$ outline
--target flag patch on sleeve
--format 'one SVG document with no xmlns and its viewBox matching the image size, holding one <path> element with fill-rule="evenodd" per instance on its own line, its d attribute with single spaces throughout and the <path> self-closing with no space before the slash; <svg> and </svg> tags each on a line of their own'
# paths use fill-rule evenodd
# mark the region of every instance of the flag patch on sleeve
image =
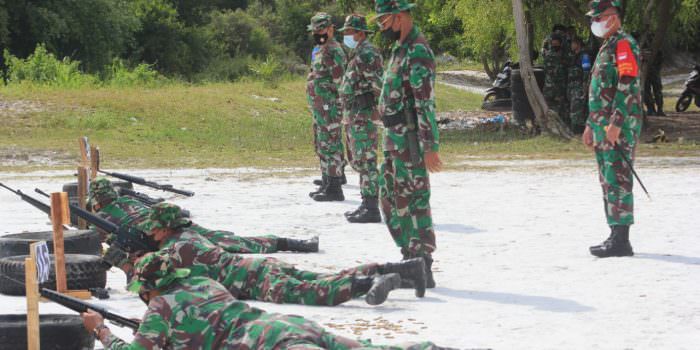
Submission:
<svg viewBox="0 0 700 350">
<path fill-rule="evenodd" d="M 626 76 L 631 77 L 637 77 L 639 72 L 639 68 L 634 54 L 631 48 L 630 44 L 628 40 L 623 39 L 618 42 L 617 46 L 616 55 L 616 59 L 617 63 L 618 73 L 620 77 Z"/>
</svg>

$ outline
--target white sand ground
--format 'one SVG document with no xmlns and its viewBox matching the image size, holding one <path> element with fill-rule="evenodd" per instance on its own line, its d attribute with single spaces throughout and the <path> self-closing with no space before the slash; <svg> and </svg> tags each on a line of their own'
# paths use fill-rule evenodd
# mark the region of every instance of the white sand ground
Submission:
<svg viewBox="0 0 700 350">
<path fill-rule="evenodd" d="M 700 158 L 640 159 L 638 168 L 655 201 L 649 202 L 637 188 L 637 225 L 632 228 L 632 241 L 637 255 L 633 258 L 595 259 L 588 254 L 588 246 L 604 239 L 608 234 L 602 213 L 600 190 L 592 161 L 465 161 L 470 171 L 441 173 L 431 177 L 434 192 L 432 202 L 438 245 L 434 267 L 438 288 L 429 291 L 424 299 L 416 299 L 411 290 L 395 291 L 384 305 L 373 308 L 360 299 L 337 307 L 321 307 L 252 303 L 269 311 L 302 315 L 333 328 L 339 334 L 372 339 L 376 343 L 393 343 L 430 339 L 441 345 L 462 348 L 526 349 L 698 349 L 700 342 L 700 251 Z M 365 262 L 398 260 L 400 255 L 382 224 L 352 225 L 345 222 L 342 213 L 360 204 L 355 174 L 350 175 L 346 202 L 323 204 L 308 199 L 311 177 L 275 177 L 266 172 L 248 169 L 211 170 L 156 170 L 132 172 L 196 191 L 195 198 L 175 197 L 138 187 L 145 192 L 164 196 L 192 211 L 197 222 L 207 227 L 233 230 L 242 235 L 270 233 L 303 238 L 320 235 L 322 251 L 318 254 L 279 254 L 275 255 L 309 270 L 333 271 Z M 8 192 L 0 190 L 0 235 L 30 230 L 48 230 L 48 218 Z M 37 186 L 53 192 L 70 179 L 70 171 L 20 174 L 0 173 L 0 181 L 30 192 Z M 93 300 L 129 317 L 139 317 L 145 309 L 139 299 L 123 291 L 124 276 L 111 270 L 108 285 L 113 290 L 110 301 Z M 0 296 L 0 313 L 25 313 L 24 298 Z M 71 311 L 50 303 L 41 304 L 41 313 Z M 129 330 L 113 328 L 126 339 L 130 339 Z"/>
</svg>

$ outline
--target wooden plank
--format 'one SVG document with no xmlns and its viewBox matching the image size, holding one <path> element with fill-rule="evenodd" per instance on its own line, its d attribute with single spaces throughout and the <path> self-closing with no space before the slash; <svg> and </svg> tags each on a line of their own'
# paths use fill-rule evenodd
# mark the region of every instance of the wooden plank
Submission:
<svg viewBox="0 0 700 350">
<path fill-rule="evenodd" d="M 87 167 L 89 166 L 88 151 L 88 146 L 87 137 L 80 137 L 79 140 L 80 153 L 81 157 L 80 162 L 80 166 Z"/>
<path fill-rule="evenodd" d="M 87 300 L 92 298 L 92 293 L 88 290 L 67 290 L 64 294 L 68 295 L 72 297 L 80 299 Z"/>
<path fill-rule="evenodd" d="M 92 146 L 91 145 L 90 152 L 90 162 L 91 160 L 90 169 L 91 169 L 90 180 L 94 180 L 97 176 L 97 172 L 99 169 L 100 152 L 98 147 Z"/>
<path fill-rule="evenodd" d="M 40 350 L 40 337 L 39 310 L 38 308 L 39 296 L 35 258 L 35 250 L 32 243 L 30 250 L 30 257 L 25 259 L 25 276 L 27 311 L 27 338 L 28 342 L 27 347 L 28 350 Z"/>
<path fill-rule="evenodd" d="M 67 193 L 63 192 L 51 194 L 51 215 L 53 228 L 53 232 L 56 280 L 56 290 L 60 293 L 67 291 L 67 284 L 65 266 L 64 244 L 63 229 L 63 224 L 69 224 L 70 222 L 69 212 L 67 206 L 68 204 Z"/>
<path fill-rule="evenodd" d="M 88 192 L 88 187 L 87 168 L 80 166 L 78 169 L 78 186 L 77 191 L 79 207 L 85 210 L 86 208 L 86 199 Z M 80 229 L 87 229 L 87 223 L 82 219 L 78 219 L 78 225 Z"/>
</svg>

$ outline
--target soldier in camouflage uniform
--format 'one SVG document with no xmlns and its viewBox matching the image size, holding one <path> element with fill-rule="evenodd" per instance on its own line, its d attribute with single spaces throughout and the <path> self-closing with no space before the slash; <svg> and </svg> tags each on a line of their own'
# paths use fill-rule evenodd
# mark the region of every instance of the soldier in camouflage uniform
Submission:
<svg viewBox="0 0 700 350">
<path fill-rule="evenodd" d="M 578 134 L 583 132 L 585 125 L 586 115 L 585 115 L 587 103 L 585 89 L 588 78 L 588 74 L 584 72 L 582 60 L 584 54 L 587 54 L 582 50 L 583 44 L 580 38 L 574 37 L 571 42 L 570 63 L 567 69 L 567 95 L 569 103 L 569 113 L 570 127 L 572 131 Z"/>
<path fill-rule="evenodd" d="M 338 93 L 346 64 L 346 55 L 339 43 L 334 38 L 334 32 L 331 16 L 326 13 L 319 13 L 312 17 L 308 30 L 313 33 L 314 41 L 319 47 L 311 64 L 311 71 L 307 78 L 307 98 L 313 117 L 313 126 L 322 173 L 326 182 L 316 191 L 309 194 L 315 201 L 343 201 L 342 183 L 344 159 L 344 152 L 342 140 L 341 109 Z"/>
<path fill-rule="evenodd" d="M 635 39 L 621 29 L 620 11 L 622 6 L 620 0 L 593 0 L 590 4 L 591 10 L 587 15 L 592 17 L 591 29 L 595 35 L 604 39 L 592 70 L 589 94 L 589 115 L 583 138 L 584 145 L 594 148 L 598 165 L 600 181 L 603 191 L 606 217 L 611 230 L 609 238 L 601 244 L 590 248 L 592 254 L 599 257 L 622 256 L 632 256 L 633 252 L 629 239 L 629 227 L 634 223 L 633 210 L 633 180 L 630 166 L 625 159 L 633 162 L 642 124 L 642 99 L 640 91 L 639 48 Z"/>
<path fill-rule="evenodd" d="M 549 50 L 543 51 L 545 80 L 543 89 L 543 93 L 549 108 L 557 112 L 560 117 L 565 123 L 570 124 L 568 112 L 567 91 L 567 54 L 564 43 L 565 41 L 564 37 L 557 32 L 550 34 Z"/>
<path fill-rule="evenodd" d="M 353 14 L 347 17 L 344 27 L 340 29 L 344 34 L 346 44 L 351 50 L 351 57 L 341 84 L 340 93 L 343 109 L 344 122 L 347 126 L 348 141 L 347 146 L 353 157 L 349 157 L 353 169 L 359 173 L 362 203 L 357 210 L 344 214 L 350 223 L 362 223 L 381 222 L 381 215 L 378 208 L 377 134 L 377 128 L 372 119 L 378 119 L 377 100 L 381 92 L 383 71 L 383 66 L 381 54 L 367 39 L 368 27 L 364 16 Z"/>
<path fill-rule="evenodd" d="M 269 313 L 237 300 L 220 284 L 208 278 L 193 276 L 189 269 L 178 268 L 173 256 L 160 252 L 147 254 L 137 262 L 135 277 L 129 284 L 128 289 L 138 294 L 149 306 L 130 345 L 112 334 L 101 315 L 91 310 L 82 314 L 84 326 L 109 350 L 180 349 L 223 349 L 252 350 L 295 349 L 299 350 L 326 349 L 338 350 L 355 349 L 416 350 L 433 350 L 444 349 L 427 342 L 403 346 L 375 346 L 366 341 L 357 341 L 329 333 L 315 322 L 297 316 Z"/>
<path fill-rule="evenodd" d="M 210 230 L 192 223 L 190 229 L 212 243 L 231 253 L 246 254 L 273 253 L 283 251 L 318 252 L 318 242 L 317 238 L 309 240 L 298 240 L 279 237 L 272 235 L 253 237 L 240 237 L 229 231 L 215 230 Z M 135 227 L 146 220 L 151 211 L 149 207 L 137 200 L 127 196 L 119 196 L 107 177 L 97 177 L 90 185 L 88 206 L 100 216 L 120 227 L 127 226 Z M 110 247 L 105 256 L 107 261 L 120 268 L 129 274 L 131 266 L 130 259 L 115 247 Z M 115 237 L 103 237 L 103 241 L 110 243 Z"/>
<path fill-rule="evenodd" d="M 186 267 L 192 270 L 193 275 L 210 277 L 222 283 L 236 298 L 257 300 L 280 303 L 294 303 L 312 305 L 337 305 L 363 295 L 368 304 L 375 305 L 383 303 L 390 291 L 399 287 L 403 277 L 416 285 L 416 294 L 421 298 L 425 291 L 425 265 L 423 260 L 419 258 L 394 264 L 368 264 L 334 274 L 323 274 L 295 269 L 293 265 L 288 264 L 273 258 L 244 258 L 238 255 L 228 253 L 188 230 L 189 220 L 180 216 L 180 209 L 175 204 L 161 203 L 154 206 L 150 218 L 141 225 L 142 230 L 153 235 L 154 240 L 160 243 L 161 250 L 175 257 L 179 267 Z"/>
<path fill-rule="evenodd" d="M 430 204 L 430 184 L 428 171 L 440 171 L 442 164 L 439 157 L 439 133 L 435 117 L 436 110 L 434 89 L 435 77 L 435 64 L 434 55 L 421 31 L 413 22 L 409 10 L 415 6 L 403 0 L 376 0 L 375 8 L 384 38 L 394 43 L 391 49 L 391 56 L 386 67 L 379 103 L 379 112 L 385 127 L 384 144 L 384 162 L 381 167 L 379 184 L 381 206 L 387 226 L 396 244 L 400 247 L 404 258 L 423 257 L 426 261 L 429 289 L 435 286 L 431 270 L 432 254 L 436 247 Z"/>
</svg>

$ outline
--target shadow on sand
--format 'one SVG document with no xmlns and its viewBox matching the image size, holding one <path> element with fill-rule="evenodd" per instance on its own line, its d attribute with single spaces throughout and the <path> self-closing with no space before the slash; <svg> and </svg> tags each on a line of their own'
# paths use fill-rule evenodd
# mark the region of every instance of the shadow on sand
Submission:
<svg viewBox="0 0 700 350">
<path fill-rule="evenodd" d="M 554 312 L 573 313 L 595 311 L 595 308 L 584 305 L 572 300 L 550 297 L 508 293 L 481 291 L 457 290 L 441 287 L 430 290 L 430 293 L 438 294 L 450 297 L 491 302 L 502 304 L 506 304 L 526 306 L 531 306 L 538 310 Z"/>
</svg>

